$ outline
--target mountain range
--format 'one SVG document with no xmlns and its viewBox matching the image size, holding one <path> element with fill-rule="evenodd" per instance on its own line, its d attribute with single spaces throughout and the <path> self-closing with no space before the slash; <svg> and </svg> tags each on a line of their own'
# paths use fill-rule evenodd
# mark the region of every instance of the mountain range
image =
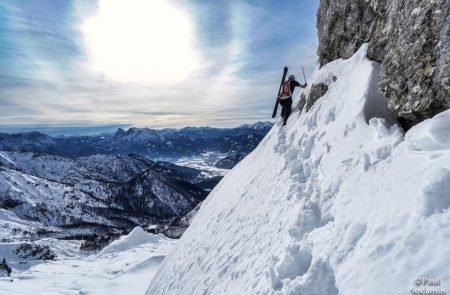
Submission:
<svg viewBox="0 0 450 295">
<path fill-rule="evenodd" d="M 234 128 L 190 127 L 179 129 L 164 129 L 160 130 L 145 128 L 131 128 L 127 130 L 119 128 L 116 133 L 91 136 L 68 136 L 52 137 L 42 133 L 35 132 L 12 134 L 0 133 L 0 151 L 10 151 L 37 152 L 73 158 L 98 154 L 109 155 L 125 155 L 132 153 L 155 159 L 163 157 L 174 157 L 198 155 L 205 152 L 210 151 L 225 153 L 243 153 L 247 154 L 252 151 L 272 127 L 272 122 L 259 122 L 252 125 L 244 125 Z"/>
<path fill-rule="evenodd" d="M 201 181 L 201 172 L 192 168 L 179 170 L 170 163 L 155 162 L 136 155 L 122 156 L 100 155 L 70 159 L 57 156 L 26 152 L 0 152 L 0 208 L 10 210 L 21 219 L 39 222 L 44 227 L 50 227 L 52 232 L 58 232 L 63 228 L 69 230 L 74 229 L 76 234 L 99 232 L 109 232 L 115 229 L 128 229 L 134 226 L 168 222 L 177 217 L 187 213 L 206 197 L 207 191 L 195 185 L 195 181 Z"/>
<path fill-rule="evenodd" d="M 136 226 L 146 226 L 157 223 L 162 229 L 171 224 L 172 237 L 180 236 L 187 226 L 176 221 L 182 219 L 203 200 L 223 177 L 198 168 L 177 165 L 166 161 L 151 160 L 150 158 L 192 156 L 207 152 L 216 152 L 226 156 L 217 163 L 223 169 L 229 169 L 255 148 L 271 127 L 272 123 L 258 123 L 230 129 L 208 127 L 158 130 L 132 128 L 126 131 L 122 129 L 111 135 L 53 137 L 37 132 L 14 134 L 0 134 L 0 207 L 12 222 L 0 234 L 2 239 L 39 238 L 48 236 L 62 238 L 88 237 L 95 235 L 112 235 L 129 230 Z M 224 160 L 228 165 L 220 165 Z"/>
</svg>

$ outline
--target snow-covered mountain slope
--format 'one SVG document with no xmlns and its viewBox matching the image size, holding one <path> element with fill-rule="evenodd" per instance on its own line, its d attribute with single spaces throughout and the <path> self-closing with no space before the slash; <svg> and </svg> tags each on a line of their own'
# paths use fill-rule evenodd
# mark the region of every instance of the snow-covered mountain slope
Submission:
<svg viewBox="0 0 450 295">
<path fill-rule="evenodd" d="M 446 112 L 413 128 L 406 134 L 395 124 L 384 98 L 377 94 L 378 63 L 366 59 L 367 46 L 365 45 L 349 60 L 336 60 L 315 71 L 312 79 L 315 84 L 326 83 L 329 90 L 306 112 L 293 111 L 286 127 L 275 126 L 257 148 L 229 173 L 206 199 L 191 225 L 165 260 L 148 288 L 147 294 L 302 294 L 321 295 L 344 294 L 408 294 L 416 279 L 423 277 L 440 279 L 442 289 L 450 289 L 450 273 L 448 267 L 450 260 L 450 199 L 448 194 L 450 186 L 450 113 Z"/>
<path fill-rule="evenodd" d="M 50 155 L 30 152 L 0 152 L 0 165 L 15 169 L 34 176 L 68 184 L 75 185 L 86 180 L 93 180 L 117 183 L 126 182 L 156 164 L 155 163 L 142 157 L 136 156 L 118 156 L 96 155 L 73 159 Z"/>
<path fill-rule="evenodd" d="M 81 229 L 99 234 L 104 230 L 108 232 L 114 229 L 130 229 L 137 225 L 146 225 L 150 223 L 167 223 L 187 213 L 206 197 L 208 192 L 182 179 L 186 173 L 180 172 L 173 167 L 154 162 L 138 156 L 115 156 L 99 155 L 74 159 L 35 153 L 7 152 L 0 152 L 0 208 L 7 209 L 23 220 L 36 221 L 43 226 L 62 227 L 73 229 L 75 234 L 82 234 Z M 27 230 L 11 227 L 6 230 L 0 229 L 0 236 L 7 238 L 24 235 L 22 233 L 37 235 Z M 179 172 L 176 179 L 171 177 L 173 171 Z"/>
<path fill-rule="evenodd" d="M 35 221 L 39 221 L 48 226 L 53 226 L 83 222 L 95 222 L 97 219 L 100 224 L 105 224 L 105 220 L 98 216 L 93 212 L 89 212 L 86 208 L 107 208 L 106 203 L 93 197 L 70 186 L 50 181 L 37 177 L 22 173 L 18 171 L 10 169 L 0 169 L 0 203 L 3 208 L 9 209 L 22 218 Z"/>
<path fill-rule="evenodd" d="M 58 230 L 55 228 L 51 228 L 39 222 L 35 222 L 18 217 L 15 213 L 9 210 L 4 209 L 0 209 L 0 239 L 3 243 L 15 241 L 26 240 L 32 235 L 39 235 L 39 233 L 48 232 L 55 232 Z"/>
</svg>

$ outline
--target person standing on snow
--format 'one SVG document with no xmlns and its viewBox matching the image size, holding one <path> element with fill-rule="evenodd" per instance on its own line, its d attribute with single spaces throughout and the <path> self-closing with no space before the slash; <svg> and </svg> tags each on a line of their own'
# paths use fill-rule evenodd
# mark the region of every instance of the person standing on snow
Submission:
<svg viewBox="0 0 450 295">
<path fill-rule="evenodd" d="M 302 84 L 295 80 L 295 76 L 294 75 L 290 75 L 288 81 L 284 82 L 282 85 L 278 99 L 282 107 L 281 116 L 283 117 L 284 121 L 282 125 L 285 126 L 289 117 L 291 113 L 292 106 L 293 100 L 292 102 L 292 97 L 295 87 L 306 88 L 308 83 Z"/>
</svg>

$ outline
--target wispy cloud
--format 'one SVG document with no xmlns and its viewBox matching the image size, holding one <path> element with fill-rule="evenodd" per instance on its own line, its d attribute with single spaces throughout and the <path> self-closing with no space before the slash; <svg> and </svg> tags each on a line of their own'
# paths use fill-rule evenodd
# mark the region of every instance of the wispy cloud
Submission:
<svg viewBox="0 0 450 295">
<path fill-rule="evenodd" d="M 293 73 L 299 75 L 301 65 L 305 65 L 310 73 L 316 58 L 316 44 L 315 13 L 319 0 L 259 1 L 221 1 L 179 0 L 170 2 L 189 15 L 194 29 L 194 46 L 200 62 L 198 67 L 181 81 L 163 86 L 148 82 L 116 81 L 100 71 L 96 72 L 89 68 L 90 58 L 83 35 L 82 24 L 97 13 L 98 6 L 92 1 L 61 1 L 41 0 L 26 2 L 6 0 L 0 3 L 0 125 L 84 125 L 95 125 L 167 127 L 179 127 L 187 125 L 205 125 L 230 126 L 269 118 L 282 68 L 285 64 L 291 66 Z M 164 42 L 164 40 L 151 40 L 151 42 Z"/>
</svg>

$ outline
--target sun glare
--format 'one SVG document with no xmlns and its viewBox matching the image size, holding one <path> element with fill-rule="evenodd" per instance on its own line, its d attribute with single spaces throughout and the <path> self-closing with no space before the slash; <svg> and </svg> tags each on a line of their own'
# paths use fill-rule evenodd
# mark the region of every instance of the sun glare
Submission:
<svg viewBox="0 0 450 295">
<path fill-rule="evenodd" d="M 81 27 L 86 45 L 91 68 L 102 73 L 110 79 L 121 82 L 133 82 L 157 85 L 179 82 L 188 76 L 199 64 L 193 44 L 194 40 L 194 30 L 192 22 L 188 14 L 166 0 L 99 0 L 98 11 L 84 22 Z"/>
</svg>

